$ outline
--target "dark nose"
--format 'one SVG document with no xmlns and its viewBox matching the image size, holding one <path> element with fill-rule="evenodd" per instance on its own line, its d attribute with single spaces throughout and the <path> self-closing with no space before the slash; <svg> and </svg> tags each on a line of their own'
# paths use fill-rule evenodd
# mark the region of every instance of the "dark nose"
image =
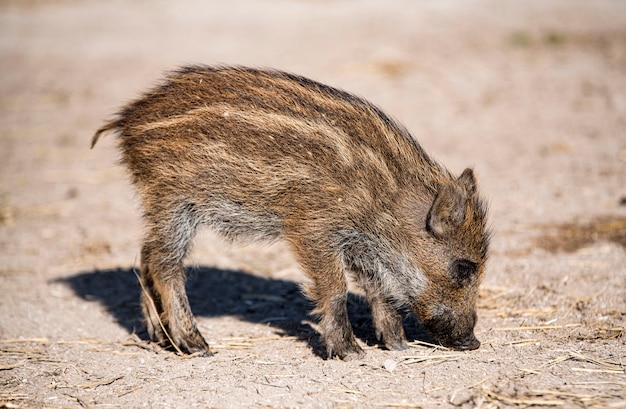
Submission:
<svg viewBox="0 0 626 409">
<path fill-rule="evenodd" d="M 471 334 L 468 338 L 457 343 L 455 341 L 454 345 L 454 349 L 461 350 L 474 350 L 479 348 L 481 344 L 480 343 L 474 335 L 475 334 Z"/>
</svg>

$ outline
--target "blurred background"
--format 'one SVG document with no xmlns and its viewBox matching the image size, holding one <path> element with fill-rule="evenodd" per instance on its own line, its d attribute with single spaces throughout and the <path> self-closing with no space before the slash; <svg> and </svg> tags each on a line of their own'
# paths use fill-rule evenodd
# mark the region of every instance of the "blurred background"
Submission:
<svg viewBox="0 0 626 409">
<path fill-rule="evenodd" d="M 583 208 L 612 207 L 625 193 L 623 167 L 611 168 L 624 162 L 626 35 L 626 5 L 618 1 L 472 1 L 414 1 L 286 0 L 214 2 L 210 1 L 23 1 L 0 1 L 0 116 L 3 204 L 26 205 L 62 198 L 29 194 L 23 183 L 39 183 L 70 171 L 107 163 L 102 145 L 92 152 L 84 150 L 94 129 L 122 105 L 156 82 L 164 72 L 184 64 L 236 64 L 278 68 L 304 75 L 367 97 L 407 126 L 422 144 L 457 173 L 472 164 L 494 195 L 511 188 L 515 194 L 493 199 L 494 211 L 519 219 L 551 212 L 553 218 L 572 218 Z M 29 173 L 17 186 L 11 185 L 17 171 Z M 603 188 L 597 189 L 597 178 L 602 178 Z M 580 158 L 594 156 L 583 165 Z"/>
<path fill-rule="evenodd" d="M 580 348 L 579 340 L 601 339 L 591 347 L 599 356 L 606 350 L 625 351 L 613 342 L 617 334 L 600 328 L 624 328 L 626 219 L 626 2 L 614 0 L 436 0 L 281 0 L 183 1 L 145 0 L 0 0 L 0 292 L 0 338 L 31 337 L 74 339 L 83 336 L 116 341 L 129 335 L 107 311 L 116 306 L 93 303 L 95 287 L 108 285 L 105 280 L 89 284 L 98 270 L 137 266 L 141 225 L 135 196 L 117 159 L 113 136 L 103 137 L 93 151 L 88 149 L 93 132 L 121 106 L 158 81 L 166 71 L 188 64 L 229 64 L 271 67 L 297 73 L 363 96 L 406 125 L 426 150 L 456 173 L 473 165 L 479 178 L 480 189 L 490 202 L 490 221 L 496 235 L 479 311 L 478 338 L 499 347 L 497 359 L 511 359 L 501 370 L 505 378 L 520 355 L 502 351 L 512 335 L 491 328 L 552 323 L 577 326 L 552 332 L 527 357 L 546 357 L 559 348 Z M 303 278 L 284 246 L 230 246 L 204 232 L 197 242 L 193 259 L 200 265 L 295 281 Z M 81 277 L 84 293 L 75 293 L 63 280 Z M 567 375 L 532 378 L 546 385 Z M 220 337 L 241 325 L 226 322 Z M 211 326 L 214 318 L 200 317 L 201 326 Z M 123 294 L 135 303 L 137 288 Z"/>
</svg>

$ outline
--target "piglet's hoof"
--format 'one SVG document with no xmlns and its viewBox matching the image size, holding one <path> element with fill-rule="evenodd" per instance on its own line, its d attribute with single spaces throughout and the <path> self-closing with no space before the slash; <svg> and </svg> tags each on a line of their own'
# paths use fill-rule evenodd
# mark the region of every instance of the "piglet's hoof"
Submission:
<svg viewBox="0 0 626 409">
<path fill-rule="evenodd" d="M 359 360 L 365 357 L 365 353 L 358 344 L 354 344 L 344 348 L 329 349 L 327 353 L 327 358 L 338 358 L 344 361 L 350 361 Z"/>
</svg>

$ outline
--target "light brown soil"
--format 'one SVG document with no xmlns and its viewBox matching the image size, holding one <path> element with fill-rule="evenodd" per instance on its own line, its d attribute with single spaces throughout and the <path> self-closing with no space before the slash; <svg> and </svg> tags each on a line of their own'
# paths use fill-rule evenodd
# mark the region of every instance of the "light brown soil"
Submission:
<svg viewBox="0 0 626 409">
<path fill-rule="evenodd" d="M 592 407 L 626 407 L 626 69 L 626 2 L 605 0 L 544 1 L 358 1 L 354 0 L 300 1 L 15 1 L 0 2 L 0 408 L 112 408 L 271 407 L 416 408 L 536 406 Z M 138 306 L 139 289 L 133 270 L 138 262 L 140 223 L 134 193 L 117 161 L 112 138 L 105 138 L 93 151 L 88 149 L 92 134 L 113 111 L 158 79 L 163 71 L 187 63 L 221 63 L 269 66 L 295 72 L 365 96 L 407 125 L 425 148 L 456 172 L 474 165 L 491 206 L 490 220 L 495 232 L 491 257 L 480 300 L 477 335 L 484 345 L 477 351 L 458 353 L 428 346 L 414 321 L 406 320 L 412 347 L 404 352 L 385 351 L 375 343 L 367 307 L 355 292 L 350 301 L 351 318 L 367 358 L 352 362 L 320 359 L 315 323 L 306 315 L 309 307 L 297 288 L 303 276 L 284 246 L 231 246 L 206 232 L 196 241 L 189 291 L 192 308 L 216 356 L 184 358 L 147 344 Z"/>
</svg>

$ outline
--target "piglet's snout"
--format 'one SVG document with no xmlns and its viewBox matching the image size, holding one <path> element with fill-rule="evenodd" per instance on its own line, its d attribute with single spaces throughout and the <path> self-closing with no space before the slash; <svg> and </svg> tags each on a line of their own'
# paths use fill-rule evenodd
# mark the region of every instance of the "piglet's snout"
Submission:
<svg viewBox="0 0 626 409">
<path fill-rule="evenodd" d="M 466 338 L 462 340 L 453 343 L 452 347 L 457 350 L 465 351 L 466 350 L 474 350 L 479 348 L 481 344 L 478 340 L 473 333 L 471 335 Z"/>
</svg>

